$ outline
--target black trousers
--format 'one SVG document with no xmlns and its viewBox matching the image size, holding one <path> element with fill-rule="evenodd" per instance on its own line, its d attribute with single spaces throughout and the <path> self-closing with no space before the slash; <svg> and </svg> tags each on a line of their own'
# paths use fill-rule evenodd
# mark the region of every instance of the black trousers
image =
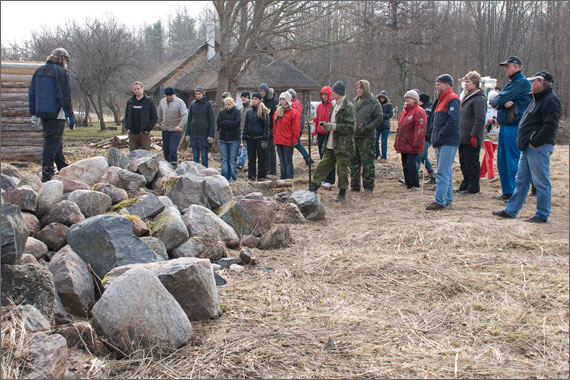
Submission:
<svg viewBox="0 0 570 380">
<path fill-rule="evenodd" d="M 317 134 L 317 139 L 319 150 L 319 157 L 322 159 L 324 153 L 324 149 L 323 145 L 327 135 L 325 134 L 319 134 L 321 133 Z M 324 181 L 334 185 L 336 177 L 335 172 L 335 167 L 333 167 Z"/>
<path fill-rule="evenodd" d="M 293 154 L 294 146 L 289 146 L 277 144 L 276 146 L 278 155 L 280 163 L 280 179 L 290 179 L 294 178 Z"/>
<path fill-rule="evenodd" d="M 479 158 L 480 154 L 480 145 L 474 148 L 470 145 L 464 144 L 460 144 L 459 149 L 459 158 L 461 171 L 463 175 L 463 179 L 459 188 L 460 191 L 466 190 L 472 193 L 476 193 L 480 191 L 480 162 Z"/>
<path fill-rule="evenodd" d="M 267 147 L 265 151 L 266 155 L 265 160 L 266 167 L 266 171 L 273 175 L 277 174 L 276 173 L 276 151 L 274 142 L 273 137 L 273 130 L 269 128 L 267 142 Z"/>
<path fill-rule="evenodd" d="M 415 187 L 420 187 L 419 180 L 418 170 L 417 169 L 416 162 L 418 154 L 416 153 L 402 153 L 401 156 L 402 163 L 405 181 L 405 183 L 408 189 Z"/>
<path fill-rule="evenodd" d="M 44 131 L 44 142 L 42 160 L 42 182 L 46 182 L 50 180 L 54 174 L 54 162 L 57 167 L 58 171 L 67 166 L 63 152 L 63 136 L 65 125 L 65 120 L 51 119 L 42 118 L 42 123 Z"/>
<path fill-rule="evenodd" d="M 261 146 L 262 139 L 253 139 L 251 140 L 247 140 L 248 162 L 248 179 L 256 181 L 256 174 L 259 180 L 266 180 L 266 152 Z M 258 161 L 257 164 L 258 171 L 256 172 L 256 161 Z"/>
</svg>

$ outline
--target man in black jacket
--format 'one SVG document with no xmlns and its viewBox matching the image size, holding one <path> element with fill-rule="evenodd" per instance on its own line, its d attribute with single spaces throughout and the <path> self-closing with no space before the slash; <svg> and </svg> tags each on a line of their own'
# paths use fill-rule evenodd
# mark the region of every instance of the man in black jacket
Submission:
<svg viewBox="0 0 570 380">
<path fill-rule="evenodd" d="M 129 141 L 129 150 L 132 151 L 138 149 L 150 150 L 150 133 L 158 120 L 157 111 L 152 98 L 144 94 L 144 87 L 143 83 L 139 81 L 135 81 L 132 86 L 134 95 L 127 101 L 125 113 L 125 125 L 128 133 Z"/>
<path fill-rule="evenodd" d="M 531 181 L 537 189 L 537 210 L 534 216 L 525 221 L 533 223 L 545 223 L 548 219 L 551 207 L 551 186 L 549 174 L 550 157 L 553 152 L 561 110 L 560 101 L 552 89 L 553 76 L 546 71 L 540 71 L 530 78 L 533 100 L 522 117 L 517 134 L 517 146 L 522 151 L 518 166 L 518 170 L 515 181 L 515 190 L 504 210 L 493 211 L 494 215 L 506 218 L 515 218 L 525 202 Z"/>
<path fill-rule="evenodd" d="M 40 117 L 44 131 L 44 142 L 42 158 L 42 183 L 50 180 L 54 173 L 54 161 L 59 171 L 67 166 L 63 152 L 63 135 L 66 119 L 68 120 L 69 128 L 73 130 L 76 124 L 72 107 L 70 84 L 66 69 L 70 59 L 69 53 L 63 48 L 57 48 L 52 51 L 45 64 L 38 68 L 33 76 L 29 92 L 29 112 L 32 116 L 32 123 L 38 125 Z"/>
</svg>

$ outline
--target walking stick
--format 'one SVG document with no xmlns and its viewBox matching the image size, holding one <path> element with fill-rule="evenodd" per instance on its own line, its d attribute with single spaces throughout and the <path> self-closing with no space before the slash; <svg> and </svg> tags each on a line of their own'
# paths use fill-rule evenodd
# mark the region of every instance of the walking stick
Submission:
<svg viewBox="0 0 570 380">
<path fill-rule="evenodd" d="M 309 151 L 308 149 L 309 157 L 309 186 L 311 186 L 312 167 L 311 162 L 312 157 L 311 153 L 312 143 L 312 132 L 310 122 L 307 120 L 306 122 L 308 130 L 308 141 Z"/>
</svg>

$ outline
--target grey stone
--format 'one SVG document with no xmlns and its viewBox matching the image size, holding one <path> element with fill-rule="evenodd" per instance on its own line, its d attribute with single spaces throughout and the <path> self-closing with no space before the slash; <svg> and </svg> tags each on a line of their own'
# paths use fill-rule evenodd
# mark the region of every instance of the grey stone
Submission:
<svg viewBox="0 0 570 380">
<path fill-rule="evenodd" d="M 95 156 L 97 157 L 86 158 L 68 166 L 59 171 L 59 175 L 86 183 L 89 186 L 93 186 L 94 184 L 99 182 L 109 167 L 106 159 L 101 156 Z"/>
<path fill-rule="evenodd" d="M 266 250 L 267 249 L 276 249 L 283 248 L 287 247 L 291 245 L 293 241 L 289 228 L 285 225 L 281 224 L 273 227 L 269 232 L 262 236 L 261 240 L 258 247 L 260 249 Z"/>
<path fill-rule="evenodd" d="M 79 208 L 86 218 L 102 214 L 110 208 L 112 204 L 112 201 L 110 197 L 102 192 L 89 190 L 76 190 L 69 194 L 69 200 L 77 204 Z"/>
<path fill-rule="evenodd" d="M 246 210 L 245 208 L 235 201 L 231 200 L 220 207 L 214 212 L 224 221 L 234 229 L 236 233 L 240 236 L 250 235 L 251 234 L 259 236 L 261 234 L 256 230 L 256 225 L 254 220 Z"/>
<path fill-rule="evenodd" d="M 105 174 L 101 178 L 101 182 L 108 183 L 116 187 L 126 190 L 127 192 L 131 192 L 136 190 L 146 184 L 146 178 L 139 174 L 134 173 L 128 170 L 115 167 L 109 167 Z"/>
<path fill-rule="evenodd" d="M 29 233 L 19 207 L 11 204 L 3 204 L 1 210 L 1 264 L 17 264 L 19 261 L 25 249 L 25 246 Z"/>
<path fill-rule="evenodd" d="M 240 265 L 236 264 L 231 264 L 233 265 L 230 265 L 229 269 L 232 271 L 239 273 L 243 271 L 244 271 L 244 267 Z"/>
<path fill-rule="evenodd" d="M 164 205 L 157 196 L 153 194 L 150 194 L 143 197 L 139 202 L 132 206 L 126 208 L 127 214 L 139 216 L 142 219 L 146 219 L 151 218 L 155 216 L 164 210 L 165 206 Z"/>
<path fill-rule="evenodd" d="M 11 188 L 6 190 L 3 196 L 4 203 L 8 203 L 13 204 L 19 207 L 23 211 L 36 212 L 36 200 L 37 196 L 36 192 L 29 188 Z"/>
<path fill-rule="evenodd" d="M 213 212 L 205 207 L 198 205 L 191 205 L 184 214 L 183 220 L 190 236 L 200 235 L 208 233 L 216 236 L 225 243 L 228 248 L 235 248 L 239 246 L 239 238 L 234 229 L 220 218 Z"/>
<path fill-rule="evenodd" d="M 259 246 L 260 242 L 260 238 L 257 237 L 252 235 L 246 235 L 248 236 L 243 236 L 241 240 L 241 245 L 242 245 L 249 248 L 256 248 Z"/>
<path fill-rule="evenodd" d="M 1 167 L 1 173 L 11 177 L 16 178 L 20 181 L 23 177 L 23 176 L 17 168 L 11 165 L 7 164 L 2 164 Z"/>
<path fill-rule="evenodd" d="M 118 148 L 114 147 L 112 147 L 107 150 L 107 161 L 109 166 L 113 166 L 118 167 L 124 169 L 126 168 L 128 164 L 128 160 L 125 154 L 121 152 Z"/>
<path fill-rule="evenodd" d="M 101 298 L 92 309 L 93 325 L 98 334 L 104 337 L 124 352 L 129 353 L 141 347 L 150 347 L 156 344 L 177 348 L 185 344 L 190 340 L 192 333 L 191 323 L 181 307 L 174 297 L 169 293 L 156 276 L 146 269 L 137 267 L 132 269 L 125 273 L 106 289 Z"/>
<path fill-rule="evenodd" d="M 151 224 L 153 226 L 152 231 L 152 235 L 162 241 L 166 247 L 167 251 L 171 251 L 189 239 L 189 234 L 187 229 L 177 208 L 175 207 L 166 207 L 163 211 L 154 218 Z"/>
<path fill-rule="evenodd" d="M 243 262 L 241 258 L 227 257 L 228 258 L 223 258 L 217 261 L 217 264 L 221 266 L 223 268 L 228 268 L 233 264 L 243 264 Z"/>
<path fill-rule="evenodd" d="M 191 161 L 184 161 L 177 165 L 176 172 L 179 175 L 189 174 L 198 175 L 198 173 L 202 170 L 207 168 L 199 163 L 198 163 Z"/>
<path fill-rule="evenodd" d="M 198 171 L 197 175 L 205 177 L 212 176 L 217 176 L 221 174 L 215 169 L 213 168 L 205 168 Z"/>
<path fill-rule="evenodd" d="M 180 210 L 184 210 L 192 205 L 197 205 L 205 207 L 209 207 L 207 192 L 207 184 L 205 178 L 190 174 L 185 174 L 180 177 L 168 196 L 177 207 Z"/>
<path fill-rule="evenodd" d="M 14 177 L 12 177 L 3 173 L 1 173 L 1 186 L 2 190 L 6 190 L 11 188 L 15 188 L 17 187 L 18 179 Z"/>
<path fill-rule="evenodd" d="M 100 182 L 94 186 L 94 190 L 101 192 L 105 194 L 110 197 L 112 206 L 113 205 L 128 199 L 128 195 L 126 190 L 117 187 L 108 183 Z"/>
<path fill-rule="evenodd" d="M 33 336 L 28 346 L 28 350 L 31 360 L 29 365 L 30 369 L 24 372 L 24 378 L 29 379 L 58 379 L 63 378 L 66 370 L 66 363 L 68 355 L 68 351 L 66 339 L 62 335 L 56 334 L 48 335 L 42 332 Z"/>
<path fill-rule="evenodd" d="M 235 197 L 235 199 L 248 213 L 253 219 L 257 229 L 260 233 L 264 233 L 270 229 L 276 214 L 277 203 L 273 200 L 265 199 L 261 193 L 252 193 L 244 197 Z"/>
<path fill-rule="evenodd" d="M 36 174 L 27 174 L 23 176 L 23 178 L 19 181 L 18 186 L 21 187 L 26 185 L 30 186 L 37 194 L 39 192 L 42 186 L 41 178 Z"/>
<path fill-rule="evenodd" d="M 36 212 L 38 217 L 42 217 L 43 215 L 47 213 L 58 203 L 62 200 L 63 190 L 63 184 L 61 181 L 51 180 L 44 183 L 39 192 L 36 199 Z"/>
<path fill-rule="evenodd" d="M 163 194 L 169 194 L 171 187 L 179 176 L 169 162 L 163 159 L 159 158 L 158 161 L 158 170 L 156 175 L 152 183 L 151 188 Z"/>
<path fill-rule="evenodd" d="M 190 238 L 185 242 L 170 252 L 172 258 L 190 257 L 210 259 L 212 261 L 217 261 L 227 256 L 227 250 L 225 244 L 216 236 L 209 234 L 203 234 L 205 235 L 195 236 Z"/>
<path fill-rule="evenodd" d="M 53 206 L 51 210 L 42 217 L 41 220 L 42 225 L 47 225 L 53 223 L 59 223 L 69 226 L 83 221 L 85 217 L 77 204 L 71 201 L 67 200 L 62 200 L 62 201 Z"/>
<path fill-rule="evenodd" d="M 305 217 L 303 215 L 301 211 L 297 205 L 293 203 L 287 203 L 281 206 L 274 219 L 274 223 L 287 224 L 302 224 L 306 223 Z"/>
<path fill-rule="evenodd" d="M 46 244 L 39 240 L 30 236 L 27 239 L 25 245 L 24 253 L 31 254 L 34 258 L 38 260 L 46 256 L 48 252 L 48 248 Z"/>
<path fill-rule="evenodd" d="M 159 261 L 166 261 L 169 259 L 166 247 L 164 243 L 159 239 L 155 237 L 149 237 L 151 236 L 147 237 L 141 237 L 140 239 L 159 256 L 161 260 Z"/>
<path fill-rule="evenodd" d="M 145 263 L 158 261 L 159 257 L 133 233 L 132 225 L 128 218 L 116 215 L 98 215 L 85 220 L 72 226 L 67 233 L 67 241 L 71 247 L 86 263 L 90 265 L 101 279 L 112 267 L 135 263 Z"/>
<path fill-rule="evenodd" d="M 51 331 L 51 326 L 50 322 L 38 309 L 31 305 L 28 304 L 24 305 L 18 305 L 16 308 L 23 320 L 23 324 L 26 331 L 30 332 Z"/>
<path fill-rule="evenodd" d="M 127 157 L 129 161 L 135 158 L 136 172 L 144 176 L 148 184 L 153 180 L 156 175 L 158 171 L 158 159 L 157 155 L 149 151 L 139 149 L 131 152 Z"/>
<path fill-rule="evenodd" d="M 137 264 L 114 268 L 106 277 L 106 286 L 111 286 L 124 273 L 136 267 L 141 267 L 146 269 L 158 277 L 162 284 L 180 305 L 190 320 L 202 320 L 219 317 L 221 312 L 218 294 L 215 283 L 213 271 L 210 265 L 210 261 L 206 259 L 192 258 L 180 258 L 166 262 L 147 264 Z"/>
<path fill-rule="evenodd" d="M 180 211 L 178 208 L 172 201 L 169 197 L 165 196 L 159 196 L 159 198 L 163 204 L 164 204 L 166 208 L 171 207 L 175 207 L 180 213 Z"/>
<path fill-rule="evenodd" d="M 35 306 L 49 321 L 53 321 L 54 315 L 55 288 L 51 272 L 45 266 L 34 264 L 24 264 L 22 265 L 1 265 L 1 272 L 2 283 L 1 292 L 1 299 L 2 305 L 6 306 L 10 304 L 10 299 L 15 305 L 24 304 L 29 304 Z"/>
<path fill-rule="evenodd" d="M 206 194 L 208 199 L 208 203 L 211 209 L 214 210 L 220 207 L 233 199 L 233 195 L 229 183 L 226 178 L 218 174 L 215 175 L 205 176 L 207 185 L 206 188 Z"/>
<path fill-rule="evenodd" d="M 325 218 L 325 210 L 324 206 L 320 200 L 319 195 L 311 191 L 307 190 L 297 190 L 288 198 L 288 202 L 291 202 L 297 205 L 303 214 L 306 219 L 312 221 L 316 221 L 321 220 Z"/>
<path fill-rule="evenodd" d="M 39 219 L 33 214 L 28 213 L 26 212 L 22 212 L 22 217 L 30 234 L 30 235 L 34 235 L 38 232 L 40 231 L 41 227 Z"/>
<path fill-rule="evenodd" d="M 76 190 L 89 190 L 90 188 L 86 183 L 59 175 L 56 175 L 51 179 L 61 181 L 63 184 L 63 190 L 64 194 L 72 192 Z"/>
<path fill-rule="evenodd" d="M 255 258 L 253 254 L 249 249 L 245 248 L 240 251 L 239 256 L 243 263 L 249 265 L 256 265 L 256 263 Z"/>
<path fill-rule="evenodd" d="M 27 253 L 23 253 L 21 258 L 20 259 L 20 264 L 39 264 L 38 260 L 31 254 Z"/>
<path fill-rule="evenodd" d="M 86 316 L 89 310 L 95 302 L 95 295 L 93 279 L 89 271 L 87 264 L 67 245 L 57 252 L 50 262 L 48 268 L 53 276 L 55 288 L 64 306 L 68 308 L 71 313 L 81 316 Z"/>
<path fill-rule="evenodd" d="M 67 241 L 67 237 L 68 227 L 60 223 L 51 223 L 43 228 L 37 233 L 33 236 L 37 239 L 46 244 L 50 251 L 57 251 L 65 245 Z"/>
</svg>

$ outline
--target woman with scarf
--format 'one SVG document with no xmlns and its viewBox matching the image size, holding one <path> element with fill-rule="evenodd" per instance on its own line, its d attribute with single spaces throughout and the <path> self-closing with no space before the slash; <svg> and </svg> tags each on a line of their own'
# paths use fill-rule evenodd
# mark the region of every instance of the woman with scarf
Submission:
<svg viewBox="0 0 570 380">
<path fill-rule="evenodd" d="M 268 143 L 268 132 L 270 120 L 269 117 L 270 111 L 262 102 L 262 95 L 258 92 L 254 92 L 251 97 L 252 104 L 245 117 L 245 121 L 243 131 L 242 140 L 247 147 L 248 155 L 248 179 L 255 182 L 257 174 L 257 181 L 262 181 L 266 179 L 266 150 Z M 256 172 L 256 160 L 258 169 Z"/>
</svg>

